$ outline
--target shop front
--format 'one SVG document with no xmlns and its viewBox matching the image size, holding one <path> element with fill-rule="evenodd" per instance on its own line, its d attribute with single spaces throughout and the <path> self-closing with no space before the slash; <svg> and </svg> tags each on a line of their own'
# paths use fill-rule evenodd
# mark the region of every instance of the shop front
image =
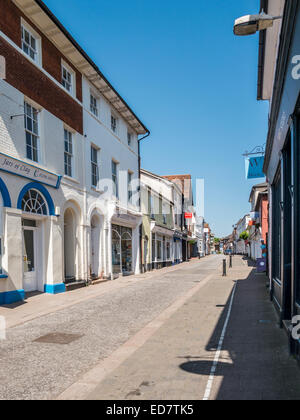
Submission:
<svg viewBox="0 0 300 420">
<path fill-rule="evenodd" d="M 264 166 L 264 170 L 270 185 L 270 228 L 268 244 L 270 287 L 271 298 L 279 315 L 281 325 L 286 331 L 289 338 L 289 349 L 300 359 L 300 342 L 292 338 L 293 324 L 295 318 L 300 316 L 300 226 L 299 222 L 300 204 L 300 100 L 299 67 L 298 63 L 300 39 L 300 1 L 288 1 L 285 6 L 283 16 L 282 26 L 274 41 L 266 43 L 262 38 L 260 49 L 274 54 L 274 63 L 278 63 L 274 72 L 275 77 L 271 102 L 269 122 L 269 128 Z M 262 78 L 270 75 L 265 62 L 260 69 Z M 279 38 L 278 51 L 271 51 L 269 46 L 275 44 Z M 265 88 L 262 82 L 259 100 L 264 98 Z M 269 38 L 273 37 L 271 30 L 267 34 Z"/>
<path fill-rule="evenodd" d="M 1 251 L 0 264 L 0 304 L 10 304 L 24 299 L 26 293 L 35 292 L 59 293 L 65 290 L 59 267 L 60 259 L 55 257 L 57 250 L 62 244 L 58 234 L 60 230 L 59 221 L 55 214 L 55 208 L 52 196 L 59 190 L 60 182 L 60 177 L 9 157 L 0 153 L 0 169 L 1 173 L 0 182 L 1 201 L 0 222 Z M 27 175 L 20 175 L 20 170 Z M 38 182 L 41 178 L 45 183 Z M 50 193 L 52 187 L 54 194 Z"/>
<path fill-rule="evenodd" d="M 175 232 L 174 235 L 173 239 L 174 241 L 174 256 L 173 260 L 175 265 L 178 264 L 180 264 L 182 261 L 182 234 L 179 232 Z"/>
<path fill-rule="evenodd" d="M 160 269 L 166 267 L 171 266 L 173 262 L 173 255 L 174 249 L 173 234 L 174 234 L 173 230 L 161 227 L 152 222 L 151 226 L 152 240 L 152 251 L 153 269 Z"/>
<path fill-rule="evenodd" d="M 133 274 L 133 261 L 132 228 L 115 225 L 112 225 L 112 256 L 113 272 L 118 274 L 123 273 L 124 275 L 128 275 Z"/>
<path fill-rule="evenodd" d="M 140 227 L 142 220 L 141 215 L 137 213 L 122 213 L 118 211 L 113 217 L 111 221 L 111 243 L 112 257 L 111 264 L 112 268 L 111 271 L 114 277 L 121 275 L 126 276 L 140 273 L 140 248 L 139 244 L 140 234 Z"/>
</svg>

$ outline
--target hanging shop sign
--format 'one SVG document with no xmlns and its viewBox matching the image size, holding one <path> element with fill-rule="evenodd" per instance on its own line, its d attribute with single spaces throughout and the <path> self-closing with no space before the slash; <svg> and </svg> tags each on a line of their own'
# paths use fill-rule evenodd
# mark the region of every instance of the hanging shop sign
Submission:
<svg viewBox="0 0 300 420">
<path fill-rule="evenodd" d="M 54 188 L 59 189 L 62 177 L 60 176 L 37 167 L 1 153 L 0 154 L 0 170 L 21 177 L 37 182 L 41 183 Z"/>
<path fill-rule="evenodd" d="M 264 161 L 264 156 L 252 156 L 246 158 L 245 161 L 246 179 L 252 179 L 265 178 L 265 175 L 263 171 Z"/>
</svg>

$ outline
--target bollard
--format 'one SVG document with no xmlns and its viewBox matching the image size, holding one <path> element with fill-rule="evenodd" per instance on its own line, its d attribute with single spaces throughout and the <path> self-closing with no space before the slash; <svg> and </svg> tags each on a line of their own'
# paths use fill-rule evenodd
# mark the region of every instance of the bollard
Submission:
<svg viewBox="0 0 300 420">
<path fill-rule="evenodd" d="M 223 276 L 224 278 L 227 274 L 226 273 L 226 259 L 224 259 L 223 262 Z"/>
<path fill-rule="evenodd" d="M 232 255 L 230 255 L 230 259 L 229 268 L 232 268 L 233 264 L 232 263 Z"/>
</svg>

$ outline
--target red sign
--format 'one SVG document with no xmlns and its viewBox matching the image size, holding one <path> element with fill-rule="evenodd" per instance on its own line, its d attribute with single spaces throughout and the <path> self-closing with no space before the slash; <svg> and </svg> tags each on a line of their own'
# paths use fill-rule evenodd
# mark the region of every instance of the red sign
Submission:
<svg viewBox="0 0 300 420">
<path fill-rule="evenodd" d="M 185 213 L 185 219 L 192 219 L 193 217 L 193 213 Z"/>
</svg>

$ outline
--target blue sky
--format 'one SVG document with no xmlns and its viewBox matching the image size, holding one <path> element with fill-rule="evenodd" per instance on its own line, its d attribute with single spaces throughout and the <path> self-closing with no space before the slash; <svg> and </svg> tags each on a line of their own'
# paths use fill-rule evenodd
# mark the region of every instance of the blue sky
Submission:
<svg viewBox="0 0 300 420">
<path fill-rule="evenodd" d="M 250 209 L 248 202 L 251 187 L 255 182 L 246 181 L 242 153 L 266 142 L 268 104 L 256 101 L 258 47 L 258 36 L 236 38 L 233 34 L 233 23 L 236 18 L 249 13 L 258 13 L 260 0 L 216 0 L 212 1 L 194 0 L 187 2 L 180 0 L 114 0 L 114 2 L 101 0 L 87 0 L 83 2 L 72 0 L 44 0 L 91 57 L 151 131 L 151 137 L 145 141 L 142 147 L 142 167 L 160 175 L 189 173 L 195 178 L 205 178 L 205 215 L 218 237 L 231 233 L 233 224 Z"/>
</svg>

